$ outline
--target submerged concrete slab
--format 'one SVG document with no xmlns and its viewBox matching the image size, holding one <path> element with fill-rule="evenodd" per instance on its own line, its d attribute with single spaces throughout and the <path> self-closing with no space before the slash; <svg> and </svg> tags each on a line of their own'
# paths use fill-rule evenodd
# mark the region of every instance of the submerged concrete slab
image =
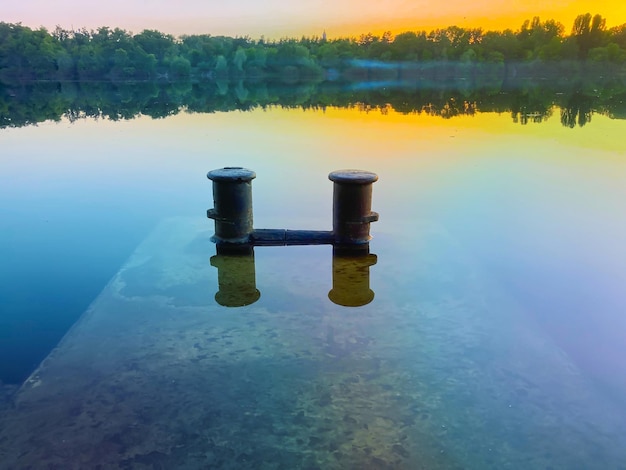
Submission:
<svg viewBox="0 0 626 470">
<path fill-rule="evenodd" d="M 325 325 L 321 337 L 303 337 L 319 329 L 318 314 L 308 316 L 299 305 L 270 311 L 263 305 L 234 310 L 218 306 L 213 299 L 217 286 L 217 271 L 208 261 L 215 249 L 209 240 L 211 234 L 205 221 L 167 220 L 142 244 L 58 346 L 25 383 L 15 398 L 14 407 L 2 418 L 0 466 L 4 468 L 288 468 L 316 467 L 329 458 L 337 465 L 364 460 L 388 466 L 407 457 L 408 451 L 400 449 L 398 436 L 385 443 L 388 437 L 398 434 L 388 413 L 370 406 L 372 385 L 366 385 L 358 378 L 344 376 L 343 367 L 332 365 L 337 356 L 346 358 L 364 348 L 370 340 L 355 334 L 349 343 L 340 345 Z M 332 408 L 334 387 L 363 388 L 361 404 L 345 404 L 346 410 Z M 369 422 L 376 434 L 366 439 L 361 450 L 353 450 L 354 434 L 363 433 Z M 380 366 L 380 359 L 364 358 L 360 368 L 374 373 Z M 298 277 L 288 277 L 294 290 L 307 288 Z M 323 301 L 329 288 L 322 287 L 318 300 Z M 378 416 L 374 425 L 370 416 L 373 412 Z"/>
<path fill-rule="evenodd" d="M 202 469 L 207 468 L 408 468 L 582 468 L 591 463 L 612 469 L 626 454 L 618 444 L 625 428 L 617 410 L 602 401 L 565 355 L 501 295 L 442 230 L 427 225 L 409 241 L 380 235 L 379 262 L 371 271 L 376 300 L 362 308 L 342 308 L 329 301 L 331 262 L 329 247 L 270 248 L 256 251 L 256 278 L 261 295 L 257 303 L 239 308 L 224 308 L 213 300 L 218 287 L 217 269 L 208 261 L 215 252 L 205 220 L 171 219 L 163 222 L 141 245 L 68 334 L 15 395 L 12 405 L 0 418 L 0 469 L 168 468 Z"/>
</svg>

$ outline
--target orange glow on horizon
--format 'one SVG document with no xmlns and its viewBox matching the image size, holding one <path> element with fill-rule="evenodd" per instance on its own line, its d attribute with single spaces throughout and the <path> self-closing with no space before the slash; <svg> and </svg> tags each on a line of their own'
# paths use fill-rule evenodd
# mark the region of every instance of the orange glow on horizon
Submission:
<svg viewBox="0 0 626 470">
<path fill-rule="evenodd" d="M 362 34 L 369 33 L 380 35 L 387 31 L 391 31 L 393 35 L 408 31 L 424 31 L 429 32 L 436 29 L 441 29 L 451 26 L 456 26 L 464 28 L 481 28 L 485 31 L 502 31 L 508 29 L 515 31 L 520 29 L 524 22 L 538 16 L 542 21 L 553 20 L 560 22 L 564 27 L 564 34 L 569 36 L 576 16 L 587 13 L 599 14 L 606 19 L 606 25 L 607 29 L 626 23 L 626 2 L 610 0 L 595 6 L 583 1 L 568 2 L 567 8 L 561 8 L 554 2 L 546 6 L 537 5 L 533 8 L 537 2 L 529 2 L 530 7 L 508 11 L 504 9 L 498 12 L 491 12 L 483 10 L 470 11 L 466 14 L 450 11 L 445 14 L 413 16 L 383 21 L 371 21 L 359 23 L 351 23 L 345 22 L 333 28 L 326 29 L 329 38 L 348 37 L 357 37 Z"/>
<path fill-rule="evenodd" d="M 448 0 L 442 3 L 429 0 L 389 0 L 385 2 L 346 0 L 321 1 L 317 0 L 302 0 L 296 3 L 283 0 L 269 0 L 260 3 L 250 0 L 227 4 L 213 0 L 181 0 L 177 3 L 159 2 L 158 7 L 147 9 L 145 3 L 138 0 L 111 0 L 105 3 L 91 4 L 77 0 L 60 0 L 54 3 L 37 0 L 24 0 L 20 2 L 10 2 L 4 7 L 0 21 L 23 24 L 33 28 L 43 26 L 51 30 L 57 25 L 67 29 L 80 28 L 94 29 L 100 26 L 118 27 L 136 33 L 146 29 L 155 29 L 174 36 L 204 34 L 273 39 L 321 36 L 325 30 L 329 39 L 354 37 L 371 32 L 379 35 L 386 31 L 396 34 L 407 31 L 429 31 L 454 25 L 465 28 L 481 28 L 486 31 L 507 29 L 518 30 L 525 21 L 537 16 L 542 20 L 556 20 L 564 25 L 566 34 L 570 34 L 575 16 L 587 13 L 602 15 L 606 19 L 608 28 L 626 23 L 626 3 L 622 0 L 606 0 L 602 2 L 587 0 L 564 0 L 512 2 L 508 0 Z"/>
</svg>

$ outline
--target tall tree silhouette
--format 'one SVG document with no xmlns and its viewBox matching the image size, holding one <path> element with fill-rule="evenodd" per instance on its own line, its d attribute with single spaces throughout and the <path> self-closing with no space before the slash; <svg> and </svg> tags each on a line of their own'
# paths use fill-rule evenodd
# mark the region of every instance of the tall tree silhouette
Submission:
<svg viewBox="0 0 626 470">
<path fill-rule="evenodd" d="M 575 39 L 579 49 L 579 58 L 586 59 L 590 49 L 597 47 L 603 46 L 606 38 L 606 21 L 601 15 L 597 14 L 593 16 L 589 13 L 580 15 L 575 19 L 572 31 L 572 37 Z"/>
</svg>

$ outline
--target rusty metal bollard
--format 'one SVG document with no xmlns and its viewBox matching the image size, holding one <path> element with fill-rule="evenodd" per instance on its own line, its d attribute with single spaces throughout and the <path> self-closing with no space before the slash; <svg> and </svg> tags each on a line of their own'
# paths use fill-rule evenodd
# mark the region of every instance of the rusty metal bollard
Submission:
<svg viewBox="0 0 626 470">
<path fill-rule="evenodd" d="M 357 249 L 368 244 L 370 239 L 370 223 L 378 220 L 378 213 L 371 211 L 372 185 L 379 177 L 374 173 L 358 170 L 341 170 L 330 173 L 328 178 L 334 183 L 333 196 L 333 231 L 325 231 L 272 229 L 253 229 L 253 219 L 251 181 L 256 177 L 255 172 L 239 167 L 227 167 L 211 171 L 206 175 L 213 183 L 214 208 L 207 211 L 207 217 L 215 220 L 215 234 L 211 239 L 219 245 L 236 245 L 249 244 L 253 246 L 299 245 L 314 244 L 329 244 Z"/>
<path fill-rule="evenodd" d="M 370 223 L 378 220 L 380 214 L 371 211 L 372 189 L 372 184 L 378 180 L 378 176 L 374 173 L 357 170 L 340 170 L 329 173 L 329 179 L 334 182 L 333 195 L 333 229 L 335 245 L 358 245 L 367 244 L 371 238 L 370 233 Z"/>
<path fill-rule="evenodd" d="M 256 176 L 255 172 L 241 167 L 227 167 L 211 171 L 206 175 L 213 183 L 213 190 L 214 208 L 207 211 L 207 217 L 215 220 L 215 234 L 212 241 L 224 244 L 239 244 L 248 242 L 253 231 L 253 216 L 251 182 Z"/>
<path fill-rule="evenodd" d="M 341 170 L 330 173 L 329 178 L 333 183 L 333 231 L 270 229 L 253 229 L 253 219 L 251 182 L 256 176 L 255 172 L 241 167 L 226 167 L 211 171 L 206 175 L 213 183 L 214 208 L 207 211 L 207 217 L 215 220 L 215 233 L 212 239 L 217 244 L 217 254 L 211 258 L 211 265 L 218 268 L 218 278 L 219 290 L 214 297 L 220 305 L 232 307 L 249 305 L 260 299 L 260 293 L 256 287 L 254 257 L 254 246 L 316 245 L 323 244 L 333 244 L 333 287 L 328 296 L 331 301 L 341 306 L 361 306 L 373 301 L 374 294 L 369 285 L 369 268 L 376 264 L 377 256 L 369 253 L 370 223 L 378 220 L 378 213 L 371 211 L 372 185 L 379 177 L 374 173 L 358 170 Z"/>
</svg>

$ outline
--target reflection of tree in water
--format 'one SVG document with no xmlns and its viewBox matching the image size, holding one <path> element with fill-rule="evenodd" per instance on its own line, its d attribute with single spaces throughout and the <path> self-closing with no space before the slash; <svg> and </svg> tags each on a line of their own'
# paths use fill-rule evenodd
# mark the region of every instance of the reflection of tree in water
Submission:
<svg viewBox="0 0 626 470">
<path fill-rule="evenodd" d="M 295 108 L 306 110 L 323 110 L 329 107 L 357 109 L 362 112 L 424 114 L 448 119 L 459 116 L 472 116 L 479 112 L 509 113 L 515 123 L 544 122 L 551 116 L 555 105 L 561 109 L 561 123 L 568 127 L 582 126 L 589 122 L 594 111 L 612 118 L 622 119 L 626 117 L 626 84 L 619 81 L 610 84 L 588 83 L 573 85 L 569 90 L 531 82 L 524 82 L 505 91 L 467 87 L 459 88 L 454 82 L 437 84 L 418 82 L 393 86 L 370 81 L 363 84 L 332 82 L 305 82 L 288 85 L 278 82 L 225 82 L 209 81 L 194 83 L 188 81 L 169 83 L 128 83 L 90 82 L 38 83 L 11 88 L 0 86 L 0 128 L 30 125 L 49 120 L 57 121 L 63 118 L 73 121 L 88 118 L 100 118 L 112 120 L 132 119 L 141 115 L 160 118 L 183 112 L 212 113 L 238 110 L 245 111 L 270 107 Z"/>
<path fill-rule="evenodd" d="M 526 107 L 519 109 L 511 111 L 512 118 L 514 123 L 519 123 L 524 126 L 530 122 L 535 123 L 540 123 L 547 120 L 548 118 L 552 116 L 552 109 L 545 109 L 527 108 Z"/>
<path fill-rule="evenodd" d="M 580 92 L 576 92 L 570 96 L 564 107 L 561 108 L 561 124 L 570 128 L 574 128 L 577 124 L 581 127 L 591 121 L 593 106 L 593 101 L 591 97 Z"/>
<path fill-rule="evenodd" d="M 453 97 L 451 97 L 441 105 L 429 103 L 421 108 L 427 114 L 433 116 L 440 116 L 447 119 L 457 116 L 464 115 L 473 115 L 476 113 L 477 109 L 476 101 L 458 100 Z"/>
<path fill-rule="evenodd" d="M 605 111 L 608 116 L 613 119 L 626 119 L 626 92 L 619 93 L 619 92 L 613 95 L 612 94 L 611 106 Z"/>
<path fill-rule="evenodd" d="M 535 88 L 522 91 L 512 94 L 510 107 L 512 119 L 514 123 L 519 123 L 523 125 L 530 123 L 540 123 L 552 116 L 552 111 L 554 95 L 548 90 L 540 88 Z"/>
<path fill-rule="evenodd" d="M 378 112 L 383 115 L 388 115 L 389 111 L 393 109 L 391 105 L 387 103 L 387 104 L 380 106 L 375 106 L 365 103 L 360 102 L 355 104 L 353 108 L 358 110 L 363 113 L 367 114 L 374 111 Z"/>
</svg>

